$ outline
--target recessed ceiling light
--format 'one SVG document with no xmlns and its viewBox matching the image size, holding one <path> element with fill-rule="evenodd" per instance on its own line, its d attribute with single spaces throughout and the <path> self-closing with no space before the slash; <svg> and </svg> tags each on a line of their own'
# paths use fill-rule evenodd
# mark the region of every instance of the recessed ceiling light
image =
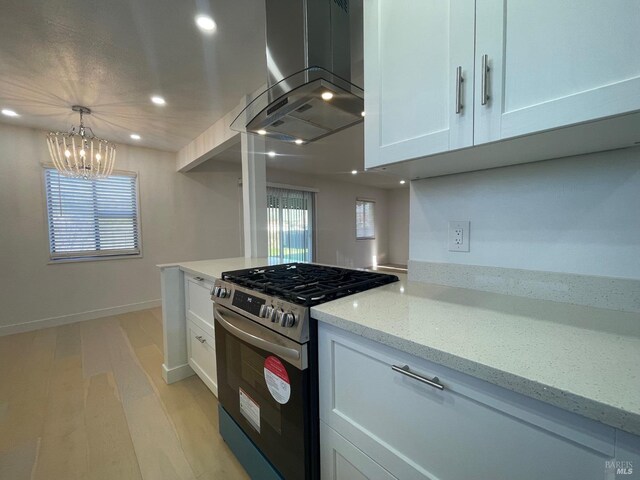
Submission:
<svg viewBox="0 0 640 480">
<path fill-rule="evenodd" d="M 19 115 L 18 113 L 10 109 L 2 109 L 1 111 L 3 115 L 11 117 L 18 117 Z"/>
<path fill-rule="evenodd" d="M 268 154 L 268 156 L 272 158 L 276 156 L 276 152 L 272 151 L 269 151 Z"/>
<path fill-rule="evenodd" d="M 407 182 L 404 180 L 400 180 L 399 184 L 400 182 L 400 184 L 404 184 Z"/>
<path fill-rule="evenodd" d="M 265 131 L 267 130 L 261 129 L 256 132 L 260 135 L 266 135 L 267 132 Z"/>
<path fill-rule="evenodd" d="M 213 32 L 216 28 L 216 24 L 214 20 L 210 16 L 206 15 L 199 15 L 194 19 L 197 25 L 202 31 L 207 32 Z"/>
<path fill-rule="evenodd" d="M 151 99 L 152 102 L 157 105 L 165 105 L 166 103 L 165 99 L 163 97 L 159 96 L 152 96 Z"/>
<path fill-rule="evenodd" d="M 351 173 L 352 175 L 356 175 L 358 173 L 357 170 L 352 170 Z"/>
<path fill-rule="evenodd" d="M 331 100 L 333 97 L 333 93 L 328 91 L 326 91 L 321 94 L 322 99 L 326 101 Z"/>
<path fill-rule="evenodd" d="M 140 140 L 141 138 L 141 136 L 137 134 L 132 134 L 131 133 L 130 138 L 136 140 Z"/>
<path fill-rule="evenodd" d="M 295 144 L 300 145 L 304 143 L 302 139 L 296 139 L 295 142 Z"/>
</svg>

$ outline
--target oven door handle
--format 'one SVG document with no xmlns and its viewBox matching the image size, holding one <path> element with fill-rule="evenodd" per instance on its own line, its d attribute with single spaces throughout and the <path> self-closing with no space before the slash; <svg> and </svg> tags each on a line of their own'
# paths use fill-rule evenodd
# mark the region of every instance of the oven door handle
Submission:
<svg viewBox="0 0 640 480">
<path fill-rule="evenodd" d="M 251 323 L 244 322 L 252 322 L 228 310 L 223 313 L 220 307 L 216 305 L 214 308 L 214 317 L 227 332 L 249 344 L 273 354 L 281 357 L 299 368 L 306 369 L 306 358 L 303 358 L 299 349 L 291 348 L 273 342 L 247 331 L 243 327 L 242 323 L 251 328 Z M 272 332 L 267 330 L 268 334 Z M 274 333 L 271 335 L 278 335 Z"/>
</svg>

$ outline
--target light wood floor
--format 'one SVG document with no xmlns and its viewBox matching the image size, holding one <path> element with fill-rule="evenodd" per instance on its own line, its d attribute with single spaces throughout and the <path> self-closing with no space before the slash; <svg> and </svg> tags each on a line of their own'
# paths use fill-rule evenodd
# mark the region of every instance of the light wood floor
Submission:
<svg viewBox="0 0 640 480">
<path fill-rule="evenodd" d="M 248 477 L 219 435 L 216 398 L 196 376 L 171 385 L 165 384 L 160 374 L 163 357 L 161 312 L 158 308 L 26 333 L 0 337 L 0 480 L 35 480 L 119 480 L 244 479 Z"/>
</svg>

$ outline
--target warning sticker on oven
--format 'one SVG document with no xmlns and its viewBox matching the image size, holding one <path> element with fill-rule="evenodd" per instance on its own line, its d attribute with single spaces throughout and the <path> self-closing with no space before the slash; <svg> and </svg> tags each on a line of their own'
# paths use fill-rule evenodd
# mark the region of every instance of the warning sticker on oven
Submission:
<svg viewBox="0 0 640 480">
<path fill-rule="evenodd" d="M 290 400 L 291 390 L 290 381 L 284 365 L 276 356 L 268 356 L 264 363 L 264 375 L 267 387 L 273 398 L 280 404 L 285 404 Z"/>
<path fill-rule="evenodd" d="M 239 393 L 240 411 L 242 415 L 246 418 L 250 425 L 256 429 L 259 434 L 260 432 L 260 406 L 241 388 L 239 388 Z"/>
</svg>

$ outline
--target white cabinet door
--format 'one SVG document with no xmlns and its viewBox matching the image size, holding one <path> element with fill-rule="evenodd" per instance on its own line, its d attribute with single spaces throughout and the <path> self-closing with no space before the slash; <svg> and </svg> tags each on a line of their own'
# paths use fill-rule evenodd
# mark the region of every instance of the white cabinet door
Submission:
<svg viewBox="0 0 640 480">
<path fill-rule="evenodd" d="M 188 335 L 187 339 L 188 355 L 188 363 L 196 373 L 217 397 L 217 370 L 214 338 L 209 335 L 201 329 L 192 321 L 187 321 L 187 325 Z"/>
<path fill-rule="evenodd" d="M 558 480 L 604 480 L 606 463 L 615 457 L 615 429 L 500 388 L 460 373 L 320 323 L 319 328 L 320 419 L 396 478 L 407 480 L 511 479 L 528 480 L 551 479 Z M 438 377 L 445 390 L 439 390 L 392 369 L 392 365 L 409 366 L 414 374 L 429 378 Z M 321 445 L 327 442 L 321 433 Z"/>
<path fill-rule="evenodd" d="M 604 1 L 600 0 L 539 0 L 535 1 L 515 0 L 485 0 L 477 2 L 476 31 L 476 60 L 474 145 L 576 124 L 633 111 L 640 110 L 640 2 L 633 0 Z M 488 101 L 482 106 L 483 81 L 482 58 L 487 55 L 489 71 L 486 78 Z"/>
<path fill-rule="evenodd" d="M 185 315 L 188 319 L 193 321 L 209 335 L 214 335 L 214 325 L 213 308 L 214 304 L 211 298 L 212 283 L 200 277 L 185 274 Z"/>
<path fill-rule="evenodd" d="M 365 113 L 365 167 L 369 168 L 473 145 L 473 100 L 474 24 L 474 0 L 367 0 L 364 4 L 365 14 L 364 29 Z M 460 66 L 463 80 L 460 93 L 462 109 L 456 114 L 457 70 Z"/>
<path fill-rule="evenodd" d="M 321 448 L 321 476 L 322 480 L 395 480 L 396 478 L 332 429 L 322 422 L 320 422 L 320 434 L 322 439 Z"/>
</svg>

